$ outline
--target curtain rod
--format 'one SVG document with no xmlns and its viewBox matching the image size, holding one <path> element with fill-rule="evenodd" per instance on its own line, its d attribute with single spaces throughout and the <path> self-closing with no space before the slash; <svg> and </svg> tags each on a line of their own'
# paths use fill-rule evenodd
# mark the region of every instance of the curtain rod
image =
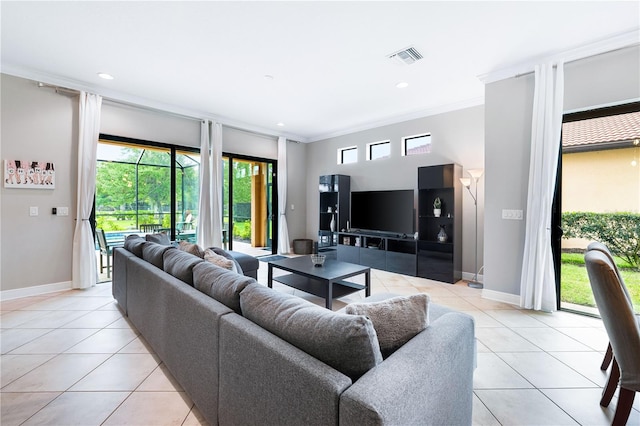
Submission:
<svg viewBox="0 0 640 426">
<path fill-rule="evenodd" d="M 615 52 L 629 48 L 638 46 L 640 43 L 636 43 L 636 44 L 624 46 L 605 51 L 584 57 L 579 57 L 564 62 L 565 65 L 582 60 L 597 57 L 602 55 L 611 53 Z M 513 77 L 517 78 L 529 75 L 535 73 L 535 70 L 517 74 Z"/>
</svg>

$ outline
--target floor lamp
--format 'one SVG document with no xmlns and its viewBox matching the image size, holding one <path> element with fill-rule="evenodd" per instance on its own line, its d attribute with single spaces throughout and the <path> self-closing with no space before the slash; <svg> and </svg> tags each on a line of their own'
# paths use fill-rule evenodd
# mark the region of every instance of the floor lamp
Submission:
<svg viewBox="0 0 640 426">
<path fill-rule="evenodd" d="M 462 184 L 469 192 L 473 199 L 475 208 L 475 238 L 474 242 L 475 262 L 474 276 L 472 280 L 468 282 L 468 287 L 482 289 L 484 284 L 478 281 L 478 254 L 477 245 L 478 223 L 477 193 L 478 182 L 483 173 L 483 169 L 472 169 L 467 171 L 471 178 L 459 178 Z M 475 184 L 473 193 L 470 188 L 472 178 Z"/>
</svg>

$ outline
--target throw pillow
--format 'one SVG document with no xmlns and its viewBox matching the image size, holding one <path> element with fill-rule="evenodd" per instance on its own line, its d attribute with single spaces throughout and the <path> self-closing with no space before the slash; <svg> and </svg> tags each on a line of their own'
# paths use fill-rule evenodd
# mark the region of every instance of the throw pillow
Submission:
<svg viewBox="0 0 640 426">
<path fill-rule="evenodd" d="M 330 311 L 296 296 L 279 292 L 259 284 L 250 284 L 240 294 L 240 305 L 243 316 L 281 338 L 346 375 L 354 381 L 381 362 L 382 357 L 374 328 L 372 322 L 364 316 L 342 314 Z"/>
<path fill-rule="evenodd" d="M 146 241 L 149 241 L 164 245 L 171 245 L 171 242 L 169 237 L 167 233 L 163 231 L 163 232 L 156 233 L 152 234 L 146 234 Z"/>
<path fill-rule="evenodd" d="M 244 272 L 240 264 L 230 253 L 225 250 L 221 248 L 215 247 L 210 247 L 210 251 L 211 250 L 215 253 L 228 259 L 234 262 L 235 266 L 234 272 L 236 272 L 239 274 L 243 275 L 245 273 Z M 246 255 L 244 255 L 248 257 L 250 256 Z"/>
<path fill-rule="evenodd" d="M 179 249 L 187 252 L 197 256 L 201 258 L 204 258 L 204 252 L 201 247 L 200 248 L 197 244 L 186 242 L 188 241 L 181 241 L 178 247 Z"/>
<path fill-rule="evenodd" d="M 147 240 L 137 235 L 129 235 L 125 240 L 124 244 L 124 248 L 136 255 L 137 257 L 142 258 L 142 253 L 143 247 Z"/>
<path fill-rule="evenodd" d="M 209 262 L 217 266 L 236 272 L 234 262 L 222 256 L 217 254 L 211 249 L 206 249 L 204 252 L 204 260 Z"/>
<path fill-rule="evenodd" d="M 348 314 L 367 316 L 372 322 L 375 328 L 383 357 L 387 357 L 423 330 L 429 325 L 429 307 L 430 297 L 426 294 L 418 294 L 409 296 L 400 296 L 377 302 L 365 303 L 353 303 L 346 306 L 343 311 Z"/>
</svg>

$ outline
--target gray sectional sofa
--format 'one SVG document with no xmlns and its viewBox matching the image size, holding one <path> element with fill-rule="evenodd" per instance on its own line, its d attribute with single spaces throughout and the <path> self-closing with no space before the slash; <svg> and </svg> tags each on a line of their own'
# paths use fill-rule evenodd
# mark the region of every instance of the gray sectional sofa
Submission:
<svg viewBox="0 0 640 426">
<path fill-rule="evenodd" d="M 433 304 L 429 306 L 430 325 L 385 359 L 381 358 L 375 332 L 368 317 L 329 311 L 295 296 L 282 293 L 257 283 L 254 279 L 219 267 L 178 249 L 132 238 L 114 252 L 113 295 L 124 312 L 175 377 L 211 425 L 387 425 L 434 424 L 459 425 L 472 424 L 472 381 L 475 358 L 474 322 L 470 316 Z"/>
</svg>

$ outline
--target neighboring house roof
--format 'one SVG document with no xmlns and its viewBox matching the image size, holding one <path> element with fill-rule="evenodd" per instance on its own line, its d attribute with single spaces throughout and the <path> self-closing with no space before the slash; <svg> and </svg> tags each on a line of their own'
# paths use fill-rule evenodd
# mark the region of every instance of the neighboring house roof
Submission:
<svg viewBox="0 0 640 426">
<path fill-rule="evenodd" d="M 627 147 L 632 145 L 634 140 L 640 139 L 640 112 L 628 113 L 570 122 L 563 123 L 562 130 L 562 141 L 563 151 L 575 151 Z"/>
</svg>

